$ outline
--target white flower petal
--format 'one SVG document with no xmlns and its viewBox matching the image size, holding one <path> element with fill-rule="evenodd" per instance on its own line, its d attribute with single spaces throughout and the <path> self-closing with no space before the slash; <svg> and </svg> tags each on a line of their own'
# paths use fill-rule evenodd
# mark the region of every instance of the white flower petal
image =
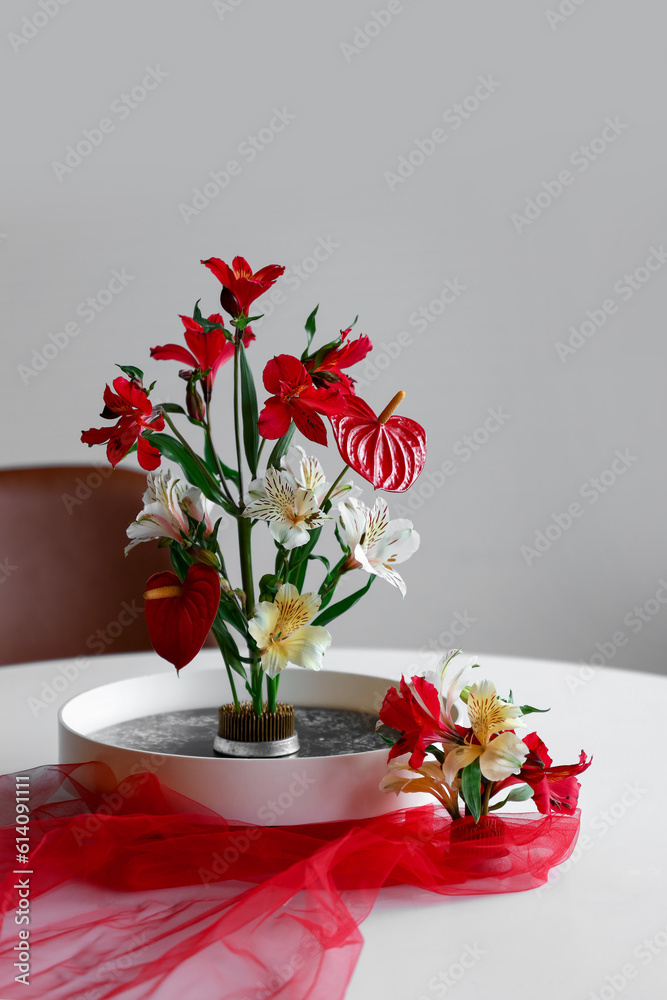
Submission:
<svg viewBox="0 0 667 1000">
<path fill-rule="evenodd" d="M 315 670 L 321 669 L 324 654 L 331 643 L 331 636 L 327 629 L 320 626 L 303 626 L 279 644 L 283 647 L 290 662 L 298 666 Z"/>
<path fill-rule="evenodd" d="M 482 754 L 482 747 L 477 745 L 465 745 L 452 747 L 446 754 L 442 767 L 446 782 L 450 785 L 456 777 L 459 770 L 471 763 Z"/>
<path fill-rule="evenodd" d="M 480 766 L 483 777 L 491 781 L 498 781 L 506 778 L 513 774 L 518 774 L 528 754 L 528 748 L 513 732 L 504 732 L 497 736 L 488 744 L 480 758 Z"/>
<path fill-rule="evenodd" d="M 270 532 L 276 541 L 283 545 L 286 550 L 290 550 L 303 545 L 309 541 L 309 530 L 302 524 L 293 524 L 282 522 L 273 522 L 269 524 Z"/>
<path fill-rule="evenodd" d="M 288 665 L 289 661 L 286 650 L 280 642 L 267 648 L 261 657 L 261 664 L 263 669 L 270 677 L 275 678 Z"/>
<path fill-rule="evenodd" d="M 248 622 L 248 629 L 260 649 L 264 648 L 269 642 L 272 632 L 274 632 L 279 618 L 279 609 L 273 602 L 261 602 L 256 606 L 254 617 Z"/>
</svg>

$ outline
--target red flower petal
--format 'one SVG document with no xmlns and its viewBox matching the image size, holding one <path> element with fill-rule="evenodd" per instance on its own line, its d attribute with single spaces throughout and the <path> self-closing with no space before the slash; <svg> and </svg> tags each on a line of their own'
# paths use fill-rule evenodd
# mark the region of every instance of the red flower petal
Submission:
<svg viewBox="0 0 667 1000">
<path fill-rule="evenodd" d="M 313 409 L 297 400 L 290 405 L 290 411 L 297 428 L 307 439 L 322 445 L 327 445 L 327 435 L 326 428 L 321 418 Z"/>
<path fill-rule="evenodd" d="M 193 368 L 199 367 L 196 357 L 182 345 L 172 344 L 168 344 L 149 349 L 151 358 L 158 360 L 175 360 L 185 364 Z"/>
<path fill-rule="evenodd" d="M 391 416 L 382 424 L 367 404 L 357 397 L 347 396 L 345 413 L 329 416 L 340 453 L 345 462 L 376 488 L 394 492 L 403 492 L 411 486 L 422 471 L 426 457 L 426 432 L 416 421 L 400 416 Z"/>
<path fill-rule="evenodd" d="M 259 434 L 264 438 L 274 440 L 283 436 L 289 428 L 291 421 L 291 412 L 280 400 L 276 395 L 269 398 L 259 416 L 258 423 Z"/>
<path fill-rule="evenodd" d="M 137 440 L 137 455 L 140 466 L 147 471 L 153 471 L 161 466 L 161 454 L 157 447 L 151 444 L 150 440 L 140 435 Z"/>
<path fill-rule="evenodd" d="M 81 439 L 82 443 L 92 446 L 96 444 L 101 444 L 107 442 L 115 432 L 115 427 L 111 426 L 110 427 L 95 429 L 97 428 L 92 428 L 87 431 L 82 432 Z"/>
<path fill-rule="evenodd" d="M 307 386 L 312 385 L 312 380 L 304 366 L 296 357 L 284 354 L 273 357 L 266 365 L 263 374 L 264 387 L 271 393 L 277 395 L 281 393 L 283 383 L 293 383 L 295 387 L 300 385 Z"/>
<path fill-rule="evenodd" d="M 182 584 L 174 573 L 162 572 L 154 575 L 147 581 L 147 592 L 165 587 L 179 587 L 181 592 L 177 595 L 145 600 L 145 617 L 152 645 L 156 652 L 175 666 L 178 671 L 193 659 L 202 647 L 216 615 L 220 599 L 220 582 L 217 572 L 211 567 L 198 564 L 190 567 Z"/>
</svg>

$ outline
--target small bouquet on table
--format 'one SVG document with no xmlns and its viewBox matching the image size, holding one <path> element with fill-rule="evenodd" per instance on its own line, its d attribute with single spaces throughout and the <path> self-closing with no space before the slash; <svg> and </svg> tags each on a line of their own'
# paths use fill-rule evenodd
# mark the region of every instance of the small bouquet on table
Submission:
<svg viewBox="0 0 667 1000">
<path fill-rule="evenodd" d="M 578 818 L 577 804 L 580 786 L 577 778 L 592 762 L 582 750 L 577 763 L 554 766 L 549 751 L 536 732 L 521 736 L 515 731 L 526 729 L 525 716 L 550 710 L 515 704 L 511 690 L 506 700 L 501 699 L 492 680 L 473 681 L 472 673 L 479 665 L 459 661 L 457 649 L 446 656 L 438 674 L 401 679 L 399 689 L 390 688 L 379 712 L 378 730 L 391 748 L 388 755 L 389 769 L 380 787 L 387 792 L 429 793 L 451 817 L 450 842 L 451 857 L 479 861 L 509 858 L 509 873 L 513 855 L 526 854 L 536 829 L 533 818 L 508 813 L 502 819 L 496 814 L 509 803 L 532 800 L 539 814 L 546 817 L 556 814 Z M 569 821 L 565 827 L 570 837 L 577 835 Z M 548 823 L 543 830 L 553 832 Z"/>
<path fill-rule="evenodd" d="M 405 583 L 395 567 L 417 550 L 420 538 L 408 519 L 391 519 L 386 502 L 380 496 L 368 507 L 346 474 L 352 469 L 374 488 L 392 493 L 407 491 L 422 470 L 426 456 L 426 432 L 416 421 L 395 412 L 405 394 L 399 391 L 378 416 L 357 394 L 348 369 L 365 358 L 373 346 L 366 335 L 352 336 L 352 325 L 324 345 L 315 347 L 317 307 L 305 323 L 305 347 L 300 357 L 285 353 L 276 354 L 263 369 L 263 383 L 268 395 L 261 410 L 247 354 L 256 338 L 251 324 L 262 317 L 250 308 L 281 276 L 285 268 L 273 264 L 254 272 L 241 256 L 230 265 L 215 257 L 202 262 L 221 283 L 220 301 L 223 312 L 204 316 L 196 303 L 192 316 L 182 316 L 185 344 L 171 343 L 151 349 L 151 358 L 181 362 L 186 406 L 153 399 L 155 383 L 145 385 L 142 369 L 120 364 L 121 374 L 105 389 L 102 417 L 115 423 L 83 432 L 82 441 L 88 445 L 105 444 L 112 467 L 133 451 L 148 477 L 143 509 L 128 530 L 129 549 L 151 539 L 169 548 L 173 571 L 157 573 L 148 580 L 145 595 L 146 620 L 154 650 L 180 670 L 196 656 L 211 631 L 220 649 L 229 679 L 233 702 L 221 707 L 216 751 L 233 755 L 270 756 L 293 753 L 298 749 L 293 707 L 278 702 L 279 675 L 288 663 L 318 671 L 332 639 L 326 626 L 357 604 L 379 576 L 405 595 Z M 231 405 L 235 456 L 228 465 L 213 444 L 213 409 L 218 399 Z M 296 431 L 316 445 L 328 445 L 327 419 L 344 466 L 332 480 L 318 458 L 292 442 Z M 257 578 L 253 557 L 253 530 L 261 521 L 268 527 L 275 543 L 275 563 Z M 219 528 L 231 518 L 236 522 L 240 580 L 231 579 Z M 369 575 L 364 585 L 334 601 L 339 586 L 357 569 Z M 341 551 L 334 563 L 317 548 L 323 531 L 332 532 Z M 187 420 L 200 434 L 199 450 L 192 446 L 176 423 Z M 183 480 L 160 468 L 163 457 L 181 466 Z M 305 583 L 319 570 L 319 586 Z M 224 388 L 225 369 L 233 371 Z"/>
</svg>

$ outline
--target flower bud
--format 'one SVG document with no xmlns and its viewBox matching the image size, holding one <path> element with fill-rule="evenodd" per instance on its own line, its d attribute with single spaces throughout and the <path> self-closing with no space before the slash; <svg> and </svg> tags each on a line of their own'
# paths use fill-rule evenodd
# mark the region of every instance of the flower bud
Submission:
<svg viewBox="0 0 667 1000">
<path fill-rule="evenodd" d="M 220 300 L 221 306 L 225 312 L 229 313 L 234 318 L 236 318 L 242 314 L 242 309 L 235 295 L 230 289 L 223 285 L 220 295 Z"/>
<path fill-rule="evenodd" d="M 186 396 L 186 406 L 187 412 L 190 418 L 200 423 L 204 422 L 205 416 L 205 407 L 204 402 L 198 390 L 198 384 L 199 380 L 197 371 L 187 370 L 181 370 L 178 376 L 187 381 Z"/>
<path fill-rule="evenodd" d="M 197 562 L 210 566 L 215 569 L 219 568 L 218 560 L 215 554 L 209 550 L 194 546 L 190 550 L 190 554 L 195 558 Z"/>
</svg>

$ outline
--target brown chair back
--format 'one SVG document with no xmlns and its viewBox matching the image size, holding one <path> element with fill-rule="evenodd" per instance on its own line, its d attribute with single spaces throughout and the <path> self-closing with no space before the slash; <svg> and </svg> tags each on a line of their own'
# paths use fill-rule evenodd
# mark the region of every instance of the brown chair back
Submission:
<svg viewBox="0 0 667 1000">
<path fill-rule="evenodd" d="M 149 575 L 170 567 L 168 551 L 151 542 L 139 545 L 125 557 L 126 529 L 141 509 L 146 483 L 145 474 L 129 470 L 84 466 L 0 470 L 0 665 L 66 657 L 90 657 L 100 654 L 151 649 L 143 613 L 142 595 Z"/>
</svg>

